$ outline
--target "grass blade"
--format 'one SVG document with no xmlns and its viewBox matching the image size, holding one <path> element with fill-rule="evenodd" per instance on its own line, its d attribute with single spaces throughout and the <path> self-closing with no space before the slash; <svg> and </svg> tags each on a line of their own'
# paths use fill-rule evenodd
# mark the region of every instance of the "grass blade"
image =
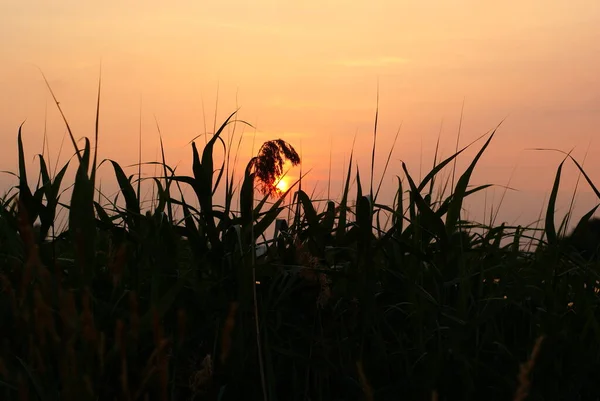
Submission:
<svg viewBox="0 0 600 401">
<path fill-rule="evenodd" d="M 453 192 L 452 199 L 448 211 L 446 221 L 446 228 L 449 234 L 455 230 L 462 207 L 462 205 L 471 175 L 477 163 L 495 135 L 497 128 L 496 128 L 489 137 L 467 169 L 460 178 Z"/>
</svg>

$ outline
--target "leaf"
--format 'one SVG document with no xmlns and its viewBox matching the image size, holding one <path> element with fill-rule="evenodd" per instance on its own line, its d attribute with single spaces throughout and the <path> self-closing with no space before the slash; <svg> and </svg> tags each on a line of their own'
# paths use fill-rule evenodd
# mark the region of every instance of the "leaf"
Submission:
<svg viewBox="0 0 600 401">
<path fill-rule="evenodd" d="M 585 229 L 589 222 L 589 220 L 593 215 L 597 209 L 600 205 L 597 205 L 585 214 L 579 221 L 573 232 L 581 232 Z"/>
<path fill-rule="evenodd" d="M 49 175 L 43 155 L 39 155 L 40 159 L 40 171 L 42 178 L 43 185 L 41 189 L 45 195 L 47 203 L 45 208 L 40 211 L 40 222 L 41 220 L 40 234 L 41 238 L 45 238 L 50 228 L 54 225 L 54 221 L 56 217 L 56 211 L 59 201 L 60 186 L 65 173 L 69 164 L 68 162 L 56 175 L 52 183 Z"/>
<path fill-rule="evenodd" d="M 484 134 L 469 144 L 464 147 L 460 150 L 443 161 L 436 166 L 426 175 L 418 187 L 419 192 L 423 190 L 429 181 L 431 181 L 437 174 L 441 170 L 465 150 L 480 139 L 486 135 Z"/>
<path fill-rule="evenodd" d="M 335 203 L 332 201 L 328 201 L 327 204 L 327 208 L 325 212 L 323 214 L 322 226 L 324 230 L 325 233 L 330 234 L 332 232 L 335 219 Z"/>
<path fill-rule="evenodd" d="M 154 177 L 153 179 L 155 182 L 158 188 L 157 189 L 158 203 L 154 211 L 154 215 L 164 212 L 168 199 L 167 191 L 163 188 L 158 178 Z"/>
<path fill-rule="evenodd" d="M 78 148 L 76 141 L 69 124 L 60 106 L 60 102 L 57 99 L 50 85 L 42 71 L 40 71 L 45 82 L 54 101 L 56 106 L 59 111 L 64 122 L 75 150 L 77 156 L 80 163 L 82 162 L 82 157 Z"/>
<path fill-rule="evenodd" d="M 253 163 L 249 162 L 246 168 L 245 173 L 244 180 L 242 184 L 240 195 L 240 204 L 241 224 L 243 228 L 249 227 L 253 221 L 253 213 L 254 191 L 254 173 L 251 173 L 252 164 Z"/>
<path fill-rule="evenodd" d="M 341 201 L 339 207 L 339 214 L 337 231 L 336 235 L 339 241 L 342 239 L 346 231 L 346 218 L 347 200 L 349 189 L 351 169 L 352 165 L 353 151 L 350 156 L 350 159 L 348 167 L 348 171 Z"/>
<path fill-rule="evenodd" d="M 221 167 L 218 171 L 219 171 L 219 173 L 215 182 L 212 189 L 212 195 L 214 196 L 223 176 L 223 175 L 225 171 L 225 159 L 224 157 L 222 162 Z M 225 143 L 221 137 L 218 137 L 218 140 L 222 143 L 224 154 L 226 151 L 226 147 Z"/>
<path fill-rule="evenodd" d="M 27 176 L 22 138 L 22 127 L 24 123 L 19 126 L 18 135 L 18 154 L 19 176 L 19 200 L 25 208 L 30 225 L 31 223 L 32 225 L 37 218 L 37 207 L 35 204 L 35 200 L 28 185 Z"/>
<path fill-rule="evenodd" d="M 357 200 L 361 199 L 362 195 L 362 188 L 361 184 L 359 170 L 357 165 L 356 174 L 357 192 L 356 198 Z"/>
<path fill-rule="evenodd" d="M 132 215 L 132 214 L 136 216 L 140 215 L 140 208 L 135 191 L 130 181 L 127 177 L 118 163 L 112 160 L 109 160 L 112 164 L 115 171 L 115 175 L 121 191 L 124 197 L 126 206 L 128 212 L 128 216 Z"/>
<path fill-rule="evenodd" d="M 460 178 L 453 193 L 446 218 L 446 229 L 449 236 L 455 229 L 458 220 L 469 181 L 472 173 L 477 163 L 488 146 L 495 134 L 497 129 L 497 127 L 489 137 L 467 169 Z"/>
<path fill-rule="evenodd" d="M 87 174 L 89 164 L 90 152 L 90 144 L 88 138 L 85 138 L 85 144 L 84 153 L 77 171 L 71 199 L 71 206 L 69 216 L 69 230 L 75 245 L 76 253 L 75 257 L 76 265 L 78 270 L 74 276 L 84 282 L 75 282 L 74 284 L 81 287 L 90 286 L 95 265 L 95 252 L 96 222 L 94 214 L 94 188 Z"/>
<path fill-rule="evenodd" d="M 443 250 L 447 249 L 449 242 L 447 233 L 442 220 L 430 207 L 423 199 L 410 175 L 404 162 L 402 162 L 402 166 L 410 186 L 411 190 L 411 197 L 421 214 L 421 219 L 420 226 L 416 226 L 420 229 L 420 227 L 424 227 L 430 230 L 435 237 L 437 237 Z M 415 220 L 411 220 L 413 225 Z"/>
<path fill-rule="evenodd" d="M 192 167 L 194 175 L 194 182 L 193 186 L 199 201 L 203 218 L 206 224 L 207 234 L 213 250 L 218 252 L 220 248 L 220 243 L 214 220 L 212 198 L 212 158 L 210 162 L 200 163 L 199 155 L 195 143 L 192 143 L 193 157 Z M 215 135 L 207 145 L 204 151 L 203 160 L 209 155 L 212 157 L 212 145 L 208 145 L 214 143 Z"/>
<path fill-rule="evenodd" d="M 97 101 L 96 105 L 95 128 L 94 132 L 95 134 L 95 141 L 94 154 L 92 162 L 92 167 L 90 175 L 90 179 L 93 187 L 95 184 L 97 164 L 97 152 L 98 148 L 99 128 L 100 107 L 101 91 L 101 70 L 100 73 L 98 83 Z"/>
<path fill-rule="evenodd" d="M 94 206 L 100 223 L 100 227 L 104 229 L 109 230 L 113 228 L 113 223 L 110 217 L 109 216 L 99 203 L 98 203 L 94 201 Z"/>
<path fill-rule="evenodd" d="M 298 200 L 303 204 L 303 208 L 310 232 L 316 233 L 318 230 L 318 218 L 312 202 L 307 194 L 303 190 L 298 190 L 297 192 Z"/>
<path fill-rule="evenodd" d="M 206 175 L 208 190 L 212 192 L 212 186 L 213 164 L 213 152 L 214 144 L 220 136 L 225 127 L 229 124 L 231 119 L 237 112 L 237 111 L 230 114 L 230 115 L 223 123 L 217 131 L 207 143 L 203 151 L 202 160 L 202 164 L 204 171 Z M 223 143 L 224 147 L 226 145 Z"/>
<path fill-rule="evenodd" d="M 545 231 L 549 245 L 555 245 L 557 242 L 557 235 L 554 222 L 554 217 L 556 201 L 560 182 L 560 178 L 562 169 L 564 163 L 564 159 L 558 167 L 557 171 L 550 196 L 546 213 L 545 222 Z"/>
<path fill-rule="evenodd" d="M 400 178 L 401 177 L 397 177 L 398 183 L 398 190 L 396 195 L 397 199 L 397 203 L 396 210 L 394 214 L 394 224 L 397 225 L 398 232 L 401 233 L 403 230 L 404 217 L 403 200 L 403 191 L 402 182 Z"/>
</svg>

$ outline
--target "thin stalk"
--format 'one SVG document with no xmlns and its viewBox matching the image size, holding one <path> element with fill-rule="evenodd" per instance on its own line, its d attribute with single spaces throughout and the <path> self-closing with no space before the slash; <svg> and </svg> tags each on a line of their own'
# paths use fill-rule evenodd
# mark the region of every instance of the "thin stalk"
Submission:
<svg viewBox="0 0 600 401">
<path fill-rule="evenodd" d="M 82 163 L 82 156 L 78 148 L 75 138 L 69 125 L 65 115 L 60 106 L 60 103 L 57 99 L 50 85 L 40 68 L 40 71 L 45 82 L 62 117 L 68 132 L 78 158 L 79 163 Z"/>
<path fill-rule="evenodd" d="M 260 330 L 256 284 L 256 251 L 255 240 L 254 225 L 251 221 L 251 245 L 252 279 L 253 295 L 254 305 L 255 325 L 257 342 L 259 366 L 261 380 L 261 384 L 263 392 L 263 400 L 268 401 L 264 365 L 262 349 L 262 344 Z M 252 203 L 253 210 L 254 208 L 254 197 Z"/>
<path fill-rule="evenodd" d="M 205 109 L 203 97 L 201 96 L 202 111 L 203 117 L 204 131 L 205 141 L 205 145 L 206 145 L 208 141 L 206 135 L 207 132 L 206 119 Z"/>
<path fill-rule="evenodd" d="M 139 122 L 139 133 L 138 156 L 138 183 L 137 187 L 138 197 L 138 203 L 142 204 L 141 203 L 141 187 L 142 171 L 141 173 L 142 165 L 142 97 L 140 94 Z"/>
<path fill-rule="evenodd" d="M 50 152 L 49 147 L 49 142 L 47 139 L 47 98 L 45 102 L 44 124 L 43 139 L 42 153 L 43 155 L 46 150 L 46 157 L 48 166 L 51 168 Z M 48 173 L 53 177 L 55 176 L 56 170 L 54 173 L 51 171 Z"/>
<path fill-rule="evenodd" d="M 375 203 L 382 185 L 384 178 L 388 168 L 391 157 L 392 154 L 396 144 L 398 137 L 402 127 L 402 123 L 401 123 L 398 129 L 394 138 L 394 140 L 389 152 L 379 184 L 374 198 L 373 201 Z"/>
<path fill-rule="evenodd" d="M 330 195 L 331 179 L 332 159 L 332 137 L 330 134 L 330 143 L 329 162 L 328 178 L 327 195 L 327 199 L 330 200 Z"/>
<path fill-rule="evenodd" d="M 371 164 L 370 196 L 372 200 L 374 198 L 373 189 L 374 166 L 375 162 L 376 145 L 377 131 L 378 124 L 379 102 L 379 79 L 377 83 L 377 88 L 376 109 L 374 126 L 372 151 Z"/>
<path fill-rule="evenodd" d="M 435 168 L 437 164 L 437 159 L 438 155 L 441 136 L 442 131 L 443 127 L 443 118 L 440 123 L 440 126 L 438 134 L 434 156 L 433 165 L 432 169 L 436 169 Z M 430 182 L 429 195 L 431 196 L 433 192 L 434 185 L 435 179 L 437 177 L 433 176 Z"/>
<path fill-rule="evenodd" d="M 581 177 L 582 177 L 582 173 L 583 172 L 579 171 L 577 178 L 575 187 L 572 196 L 570 203 L 569 210 L 569 212 L 567 216 L 567 221 L 566 219 L 564 230 L 565 228 L 565 235 L 569 223 L 571 218 L 571 213 L 575 205 L 577 191 Z M 589 150 L 591 146 L 591 138 L 587 149 L 581 164 L 582 168 L 585 164 Z"/>
<path fill-rule="evenodd" d="M 505 196 L 510 186 L 510 183 L 515 172 L 517 165 L 515 165 L 512 171 L 506 186 L 505 187 L 501 197 L 497 208 L 493 218 L 492 223 L 495 224 L 500 208 L 503 202 Z"/>
<path fill-rule="evenodd" d="M 458 129 L 456 144 L 455 152 L 459 151 L 458 150 L 461 133 L 462 124 L 465 100 L 463 97 L 462 107 L 461 105 L 461 111 Z M 453 162 L 452 180 L 451 183 L 451 196 L 454 192 L 455 171 L 456 169 L 456 157 Z"/>
<path fill-rule="evenodd" d="M 219 89 L 220 85 L 221 84 L 217 83 L 217 91 L 215 105 L 214 119 L 213 132 L 213 136 L 216 132 L 216 125 L 218 109 L 219 95 Z"/>
<path fill-rule="evenodd" d="M 99 135 L 99 125 L 100 109 L 101 87 L 102 65 L 100 62 L 100 67 L 98 85 L 97 103 L 96 107 L 95 130 L 95 136 L 94 153 L 91 173 L 90 174 L 90 179 L 93 186 L 95 182 L 97 163 L 97 158 Z"/>
</svg>

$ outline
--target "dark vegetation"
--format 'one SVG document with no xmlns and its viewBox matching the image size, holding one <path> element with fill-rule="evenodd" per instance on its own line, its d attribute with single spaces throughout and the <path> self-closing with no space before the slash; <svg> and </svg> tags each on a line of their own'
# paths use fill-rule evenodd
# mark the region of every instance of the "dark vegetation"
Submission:
<svg viewBox="0 0 600 401">
<path fill-rule="evenodd" d="M 543 228 L 488 226 L 462 220 L 463 199 L 490 186 L 469 186 L 470 175 L 496 132 L 490 133 L 477 155 L 445 197 L 434 195 L 439 174 L 465 149 L 435 164 L 422 181 L 416 183 L 403 163 L 403 179 L 397 178 L 397 196 L 392 205 L 379 204 L 372 183 L 365 189 L 351 159 L 340 202 L 325 201 L 323 209 L 301 189 L 291 189 L 287 206 L 282 196 L 270 203 L 274 181 L 283 171 L 282 161 L 301 162 L 290 143 L 268 141 L 248 164 L 240 188 L 234 187 L 234 174 L 225 163 L 214 166 L 214 145 L 230 150 L 221 137 L 224 129 L 235 121 L 232 114 L 206 144 L 201 154 L 192 143 L 193 175 L 177 175 L 162 159 L 162 174 L 152 179 L 156 193 L 152 207 L 143 210 L 138 180 L 127 176 L 118 163 L 108 160 L 121 190 L 116 200 L 103 199 L 96 183 L 97 162 L 87 138 L 83 150 L 77 149 L 76 176 L 69 202 L 63 200 L 63 177 L 69 164 L 51 175 L 41 155 L 38 185 L 29 189 L 20 129 L 18 135 L 19 185 L 0 201 L 0 398 L 6 400 L 484 400 L 600 400 L 600 335 L 598 304 L 598 222 L 586 223 L 596 209 L 585 216 L 573 235 L 564 239 L 565 221 L 556 229 L 554 212 L 562 166 L 558 169 Z M 68 214 L 68 228 L 57 232 L 57 213 L 62 207 Z M 193 188 L 194 200 L 182 197 L 182 186 Z M 267 239 L 267 229 L 277 223 L 277 236 Z M 291 219 L 285 224 L 278 221 L 290 207 Z M 217 190 L 224 192 L 224 204 L 215 204 Z M 570 155 L 596 193 L 600 194 L 576 161 Z M 256 254 L 258 244 L 267 248 L 263 254 Z M 264 195 L 255 199 L 256 185 Z"/>
</svg>

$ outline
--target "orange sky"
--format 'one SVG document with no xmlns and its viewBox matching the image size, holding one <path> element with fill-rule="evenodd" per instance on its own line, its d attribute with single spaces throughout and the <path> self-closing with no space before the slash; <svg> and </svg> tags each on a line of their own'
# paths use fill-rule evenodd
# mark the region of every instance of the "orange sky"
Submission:
<svg viewBox="0 0 600 401">
<path fill-rule="evenodd" d="M 115 159 L 124 165 L 136 162 L 141 97 L 144 160 L 155 160 L 158 141 L 154 115 L 160 124 L 170 164 L 180 164 L 183 173 L 189 164 L 191 149 L 186 142 L 204 131 L 203 102 L 209 132 L 212 128 L 218 92 L 217 123 L 240 105 L 239 117 L 257 126 L 255 151 L 264 140 L 282 137 L 302 152 L 305 169 L 312 168 L 307 185 L 325 195 L 330 147 L 333 143 L 332 197 L 338 193 L 354 135 L 363 184 L 367 184 L 378 81 L 381 95 L 376 174 L 378 178 L 396 130 L 403 125 L 381 196 L 392 197 L 394 176 L 401 173 L 400 160 L 404 160 L 414 175 L 428 172 L 441 123 L 444 156 L 454 148 L 463 97 L 465 102 L 461 144 L 466 144 L 507 118 L 473 178 L 473 183 L 506 184 L 516 166 L 510 186 L 520 191 L 507 195 L 500 218 L 527 224 L 536 218 L 562 156 L 524 150 L 533 147 L 572 149 L 580 161 L 589 145 L 592 156 L 600 151 L 597 135 L 600 119 L 600 4 L 597 0 L 459 1 L 236 1 L 200 2 L 196 1 L 88 2 L 69 0 L 51 1 L 0 1 L 0 170 L 16 170 L 16 135 L 19 124 L 26 119 L 24 138 L 29 163 L 41 149 L 46 104 L 48 108 L 47 126 L 52 157 L 56 157 L 65 130 L 36 66 L 45 72 L 77 137 L 93 135 L 97 77 L 102 59 L 101 158 Z M 241 158 L 245 163 L 252 153 L 252 129 L 245 129 Z M 600 184 L 600 159 L 591 156 L 585 161 L 589 174 Z M 572 188 L 577 173 L 570 166 L 564 171 L 563 189 Z M 483 211 L 482 198 L 472 202 L 472 216 L 480 218 Z M 581 214 L 596 203 L 589 195 L 580 201 Z M 500 189 L 488 192 L 488 202 L 501 196 Z M 66 141 L 61 161 L 73 153 Z M 2 189 L 13 183 L 6 175 L 0 179 Z M 470 162 L 471 151 L 458 166 Z"/>
</svg>

